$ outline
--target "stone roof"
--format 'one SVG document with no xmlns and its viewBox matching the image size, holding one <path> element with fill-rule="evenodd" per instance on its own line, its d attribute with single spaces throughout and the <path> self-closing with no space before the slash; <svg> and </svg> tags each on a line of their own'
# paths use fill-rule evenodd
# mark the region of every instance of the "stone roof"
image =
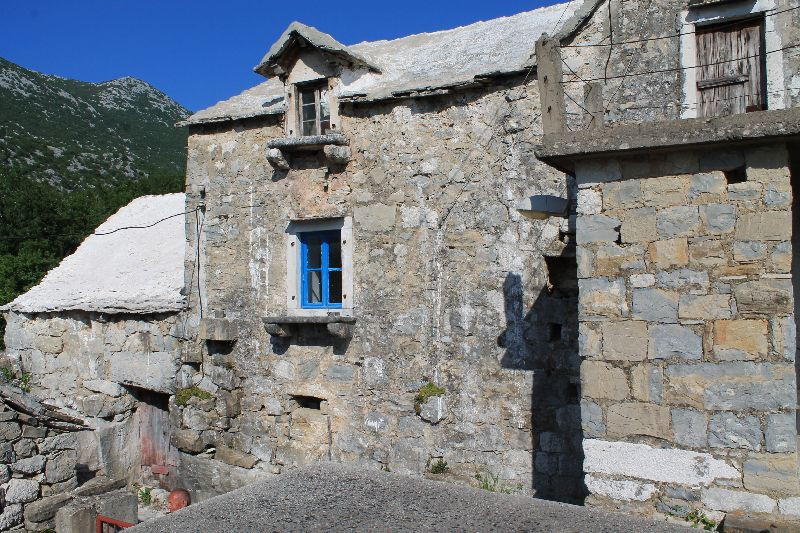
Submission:
<svg viewBox="0 0 800 533">
<path fill-rule="evenodd" d="M 86 238 L 76 251 L 47 274 L 39 284 L 0 309 L 29 313 L 75 310 L 114 313 L 130 313 L 141 314 L 178 311 L 185 307 L 185 298 L 181 293 L 184 283 L 185 216 L 176 216 L 160 221 L 166 217 L 185 212 L 185 195 L 181 193 L 139 197 L 123 207 L 97 228 L 93 234 Z"/>
<path fill-rule="evenodd" d="M 524 71 L 535 65 L 534 44 L 543 33 L 555 34 L 562 28 L 577 29 L 576 19 L 580 12 L 581 20 L 588 15 L 581 2 L 557 4 L 509 16 L 476 23 L 454 29 L 413 35 L 397 39 L 361 43 L 348 46 L 341 45 L 330 36 L 310 27 L 293 23 L 255 69 L 265 71 L 265 65 L 286 47 L 289 34 L 302 28 L 304 38 L 320 41 L 320 49 L 350 54 L 371 66 L 343 75 L 340 99 L 373 101 L 468 85 L 481 78 Z M 259 85 L 193 115 L 178 125 L 187 125 L 240 119 L 283 112 L 283 83 L 275 77 Z"/>
</svg>

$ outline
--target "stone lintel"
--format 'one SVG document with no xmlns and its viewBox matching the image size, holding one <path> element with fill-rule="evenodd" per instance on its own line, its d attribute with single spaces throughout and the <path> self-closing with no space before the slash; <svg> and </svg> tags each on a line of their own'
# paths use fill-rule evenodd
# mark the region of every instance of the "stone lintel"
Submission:
<svg viewBox="0 0 800 533">
<path fill-rule="evenodd" d="M 641 152 L 651 153 L 655 150 L 683 149 L 689 146 L 704 146 L 717 144 L 756 143 L 771 139 L 800 137 L 800 107 L 790 109 L 761 111 L 722 117 L 671 120 L 619 125 L 566 134 L 546 134 L 535 151 L 538 158 L 557 168 L 574 171 L 574 161 L 578 159 L 590 159 L 615 155 L 631 155 Z"/>
</svg>

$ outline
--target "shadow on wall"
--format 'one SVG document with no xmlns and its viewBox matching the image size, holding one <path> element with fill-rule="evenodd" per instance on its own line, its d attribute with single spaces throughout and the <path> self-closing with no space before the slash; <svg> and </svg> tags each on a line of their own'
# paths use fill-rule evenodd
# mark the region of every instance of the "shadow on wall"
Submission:
<svg viewBox="0 0 800 533">
<path fill-rule="evenodd" d="M 578 346 L 578 305 L 577 270 L 574 256 L 546 257 L 549 286 L 542 289 L 531 308 L 525 312 L 523 300 L 523 285 L 520 275 L 513 273 L 507 274 L 504 284 L 506 329 L 497 342 L 507 350 L 500 362 L 504 368 L 533 371 L 533 389 L 531 393 L 531 417 L 533 473 L 532 486 L 538 498 L 582 505 L 587 492 L 583 480 L 582 433 L 580 415 L 580 360 Z"/>
</svg>

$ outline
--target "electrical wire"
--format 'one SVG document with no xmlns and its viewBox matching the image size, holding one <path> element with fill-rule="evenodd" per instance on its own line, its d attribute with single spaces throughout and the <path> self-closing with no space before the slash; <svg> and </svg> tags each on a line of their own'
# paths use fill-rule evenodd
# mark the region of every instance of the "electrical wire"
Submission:
<svg viewBox="0 0 800 533">
<path fill-rule="evenodd" d="M 679 67 L 634 73 L 623 75 L 610 76 L 606 78 L 593 78 L 585 79 L 584 82 L 600 81 L 604 81 L 612 79 L 620 79 L 629 76 L 637 76 L 675 72 L 723 64 L 741 60 L 761 57 L 761 53 L 747 56 L 715 62 L 691 66 Z M 796 43 L 774 50 L 766 51 L 764 55 L 780 52 L 792 48 L 800 47 L 800 43 Z M 576 80 L 568 80 L 566 81 L 561 81 L 562 84 L 576 83 Z"/>
<path fill-rule="evenodd" d="M 559 48 L 585 48 L 617 46 L 621 45 L 634 44 L 667 39 L 675 38 L 687 35 L 692 35 L 699 32 L 693 29 L 693 31 L 683 32 L 649 38 L 644 38 L 625 41 L 620 41 L 609 43 L 591 43 L 571 45 L 560 45 Z M 739 20 L 714 26 L 714 30 L 723 29 L 729 27 L 733 27 L 743 22 Z M 800 5 L 770 13 L 764 13 L 765 17 L 773 16 L 793 10 L 800 9 Z"/>
</svg>

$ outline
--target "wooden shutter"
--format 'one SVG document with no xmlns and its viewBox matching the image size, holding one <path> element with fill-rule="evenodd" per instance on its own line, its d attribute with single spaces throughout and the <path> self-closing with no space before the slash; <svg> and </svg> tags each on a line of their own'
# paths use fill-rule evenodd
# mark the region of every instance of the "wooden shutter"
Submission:
<svg viewBox="0 0 800 533">
<path fill-rule="evenodd" d="M 697 61 L 698 117 L 718 116 L 742 113 L 753 110 L 766 108 L 763 91 L 764 77 L 763 67 L 764 59 L 762 47 L 762 25 L 763 21 L 759 19 L 700 28 L 696 30 L 697 48 Z"/>
</svg>

